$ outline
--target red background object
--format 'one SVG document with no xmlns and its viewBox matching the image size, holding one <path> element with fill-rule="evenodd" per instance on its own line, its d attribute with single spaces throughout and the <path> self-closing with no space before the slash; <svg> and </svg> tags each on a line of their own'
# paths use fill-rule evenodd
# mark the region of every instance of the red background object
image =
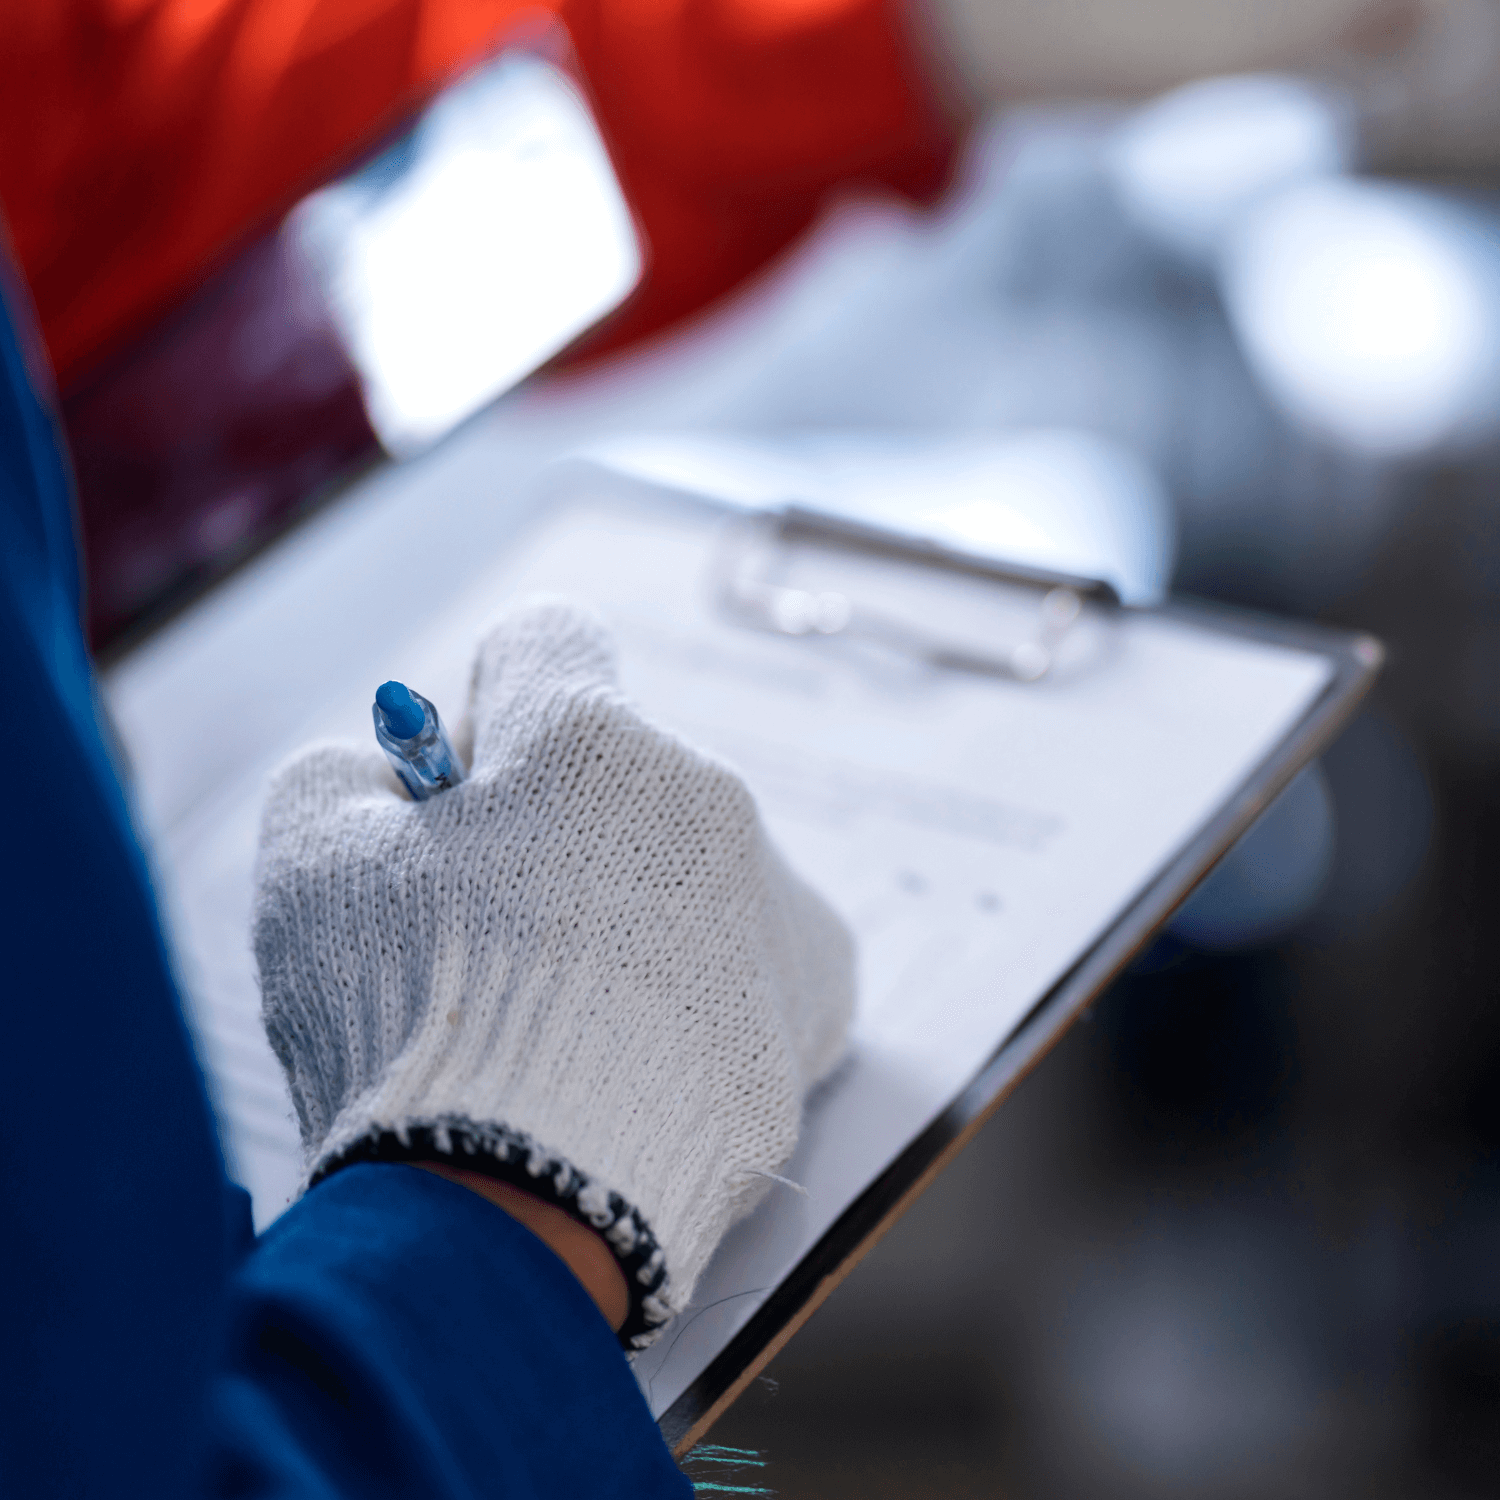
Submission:
<svg viewBox="0 0 1500 1500">
<path fill-rule="evenodd" d="M 29 0 L 0 17 L 0 196 L 64 392 L 182 302 L 251 237 L 269 228 L 298 198 L 366 153 L 457 73 L 539 18 L 522 0 Z M 611 346 L 660 328 L 726 291 L 807 226 L 829 186 L 861 177 L 922 199 L 941 188 L 955 136 L 924 76 L 897 0 L 557 0 L 585 86 L 650 250 L 647 280 L 606 336 Z"/>
<path fill-rule="evenodd" d="M 832 187 L 859 179 L 923 200 L 943 188 L 957 136 L 924 75 L 898 0 L 562 0 L 547 9 L 511 0 L 34 0 L 0 10 L 0 195 L 58 378 L 78 480 L 93 643 L 103 647 L 213 578 L 287 524 L 334 479 L 377 451 L 354 373 L 317 299 L 274 231 L 299 198 L 382 146 L 444 84 L 489 53 L 564 23 L 573 48 L 569 61 L 589 97 L 646 244 L 646 274 L 632 298 L 565 357 L 573 362 L 619 348 L 699 311 L 770 260 L 809 225 Z"/>
</svg>

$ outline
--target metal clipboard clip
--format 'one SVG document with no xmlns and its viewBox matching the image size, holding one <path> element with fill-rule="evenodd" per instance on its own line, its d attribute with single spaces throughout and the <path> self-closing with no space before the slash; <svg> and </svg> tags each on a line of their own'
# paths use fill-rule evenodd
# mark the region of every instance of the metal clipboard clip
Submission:
<svg viewBox="0 0 1500 1500">
<path fill-rule="evenodd" d="M 761 512 L 732 527 L 719 554 L 714 583 L 717 607 L 725 616 L 746 627 L 789 637 L 836 637 L 873 644 L 935 666 L 1030 683 L 1045 678 L 1088 603 L 1116 609 L 1121 601 L 1108 582 L 1002 562 L 926 540 L 792 506 L 778 512 Z M 946 630 L 920 598 L 909 599 L 905 610 L 889 603 L 878 573 L 914 569 L 932 577 L 1009 592 L 1013 601 L 998 629 Z M 818 587 L 819 559 L 826 584 Z"/>
</svg>

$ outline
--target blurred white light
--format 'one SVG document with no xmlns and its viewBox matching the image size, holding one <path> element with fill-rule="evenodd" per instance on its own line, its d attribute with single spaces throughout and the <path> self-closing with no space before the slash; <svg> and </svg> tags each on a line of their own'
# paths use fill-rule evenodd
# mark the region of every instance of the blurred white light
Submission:
<svg viewBox="0 0 1500 1500">
<path fill-rule="evenodd" d="M 1301 79 L 1277 75 L 1243 75 L 1204 80 L 1171 92 L 1138 111 L 1116 136 L 1109 158 L 1112 180 L 1127 211 L 1142 228 L 1169 248 L 1192 260 L 1209 261 L 1226 228 L 1250 205 L 1298 180 L 1341 173 L 1349 165 L 1351 136 L 1346 106 L 1335 96 Z"/>
<path fill-rule="evenodd" d="M 995 442 L 971 474 L 970 495 L 935 502 L 924 516 L 925 527 L 935 538 L 1045 568 L 1109 581 L 1127 604 L 1159 602 L 1169 583 L 1176 548 L 1176 521 L 1162 483 L 1141 459 L 1115 442 L 1085 431 L 1058 428 L 1015 434 Z"/>
<path fill-rule="evenodd" d="M 537 367 L 620 302 L 639 280 L 641 257 L 634 226 L 590 111 L 566 77 L 539 58 L 512 53 L 441 95 L 407 140 L 368 170 L 312 196 L 297 210 L 295 230 L 321 272 L 337 325 L 362 378 L 369 417 L 385 448 L 401 457 L 425 447 Z"/>
<path fill-rule="evenodd" d="M 1292 188 L 1250 216 L 1233 235 L 1221 263 L 1228 310 L 1253 367 L 1291 416 L 1352 448 L 1388 458 L 1479 440 L 1494 432 L 1500 412 L 1500 262 L 1492 225 L 1435 194 L 1369 181 L 1335 180 Z"/>
</svg>

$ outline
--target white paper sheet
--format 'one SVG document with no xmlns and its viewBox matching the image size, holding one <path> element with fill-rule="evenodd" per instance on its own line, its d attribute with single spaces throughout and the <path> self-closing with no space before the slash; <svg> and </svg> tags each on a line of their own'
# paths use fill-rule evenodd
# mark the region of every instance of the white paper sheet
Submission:
<svg viewBox="0 0 1500 1500">
<path fill-rule="evenodd" d="M 705 508 L 598 497 L 555 509 L 414 638 L 396 647 L 373 626 L 365 661 L 346 632 L 340 650 L 349 673 L 336 701 L 307 705 L 308 721 L 273 757 L 319 735 L 367 740 L 372 687 L 391 675 L 410 682 L 457 719 L 474 642 L 507 600 L 540 589 L 592 601 L 616 630 L 624 686 L 650 716 L 741 769 L 789 860 L 841 910 L 860 942 L 860 997 L 847 1060 L 809 1104 L 803 1140 L 784 1174 L 806 1188 L 806 1197 L 781 1186 L 721 1247 L 690 1309 L 635 1366 L 655 1413 L 665 1411 L 864 1187 L 957 1094 L 1027 1011 L 1222 805 L 1311 705 L 1331 673 L 1324 658 L 1141 615 L 1086 616 L 1052 678 L 1030 685 L 934 669 L 877 647 L 757 633 L 720 615 L 709 589 L 723 521 Z M 284 1206 L 297 1181 L 296 1135 L 280 1078 L 260 1032 L 247 932 L 255 828 L 268 756 L 165 828 L 158 849 L 185 976 L 235 1168 L 252 1191 L 262 1223 Z M 983 584 L 918 582 L 898 606 L 983 642 L 1009 631 L 1017 606 Z M 906 587 L 878 565 L 850 563 L 839 585 L 868 599 Z M 184 703 L 175 737 L 215 732 Z M 138 753 L 156 753 L 138 729 Z"/>
</svg>

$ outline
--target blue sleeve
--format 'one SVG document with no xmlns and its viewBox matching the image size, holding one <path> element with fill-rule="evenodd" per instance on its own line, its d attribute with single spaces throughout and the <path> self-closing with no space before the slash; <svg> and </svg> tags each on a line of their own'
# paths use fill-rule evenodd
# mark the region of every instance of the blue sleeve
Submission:
<svg viewBox="0 0 1500 1500">
<path fill-rule="evenodd" d="M 276 1497 L 687 1496 L 691 1487 L 672 1463 L 611 1332 L 569 1271 L 519 1223 L 466 1190 L 404 1165 L 353 1167 L 312 1191 L 257 1243 L 247 1243 L 243 1199 L 225 1180 L 208 1103 L 179 1006 L 145 869 L 100 727 L 80 620 L 68 471 L 36 355 L 28 360 L 16 331 L 21 295 L 0 254 L 0 729 L 7 751 L 0 896 L 0 1215 L 0 1275 L 10 1300 L 0 1355 L 0 1492 L 22 1496 Z"/>
<path fill-rule="evenodd" d="M 431 1174 L 400 1164 L 363 1164 L 346 1169 L 320 1184 L 269 1230 L 236 1279 L 236 1328 L 231 1365 L 221 1391 L 224 1427 L 232 1440 L 220 1493 L 231 1495 L 455 1500 L 470 1496 L 617 1500 L 691 1496 L 691 1487 L 669 1456 L 611 1329 L 570 1270 L 529 1231 L 478 1195 Z"/>
</svg>

